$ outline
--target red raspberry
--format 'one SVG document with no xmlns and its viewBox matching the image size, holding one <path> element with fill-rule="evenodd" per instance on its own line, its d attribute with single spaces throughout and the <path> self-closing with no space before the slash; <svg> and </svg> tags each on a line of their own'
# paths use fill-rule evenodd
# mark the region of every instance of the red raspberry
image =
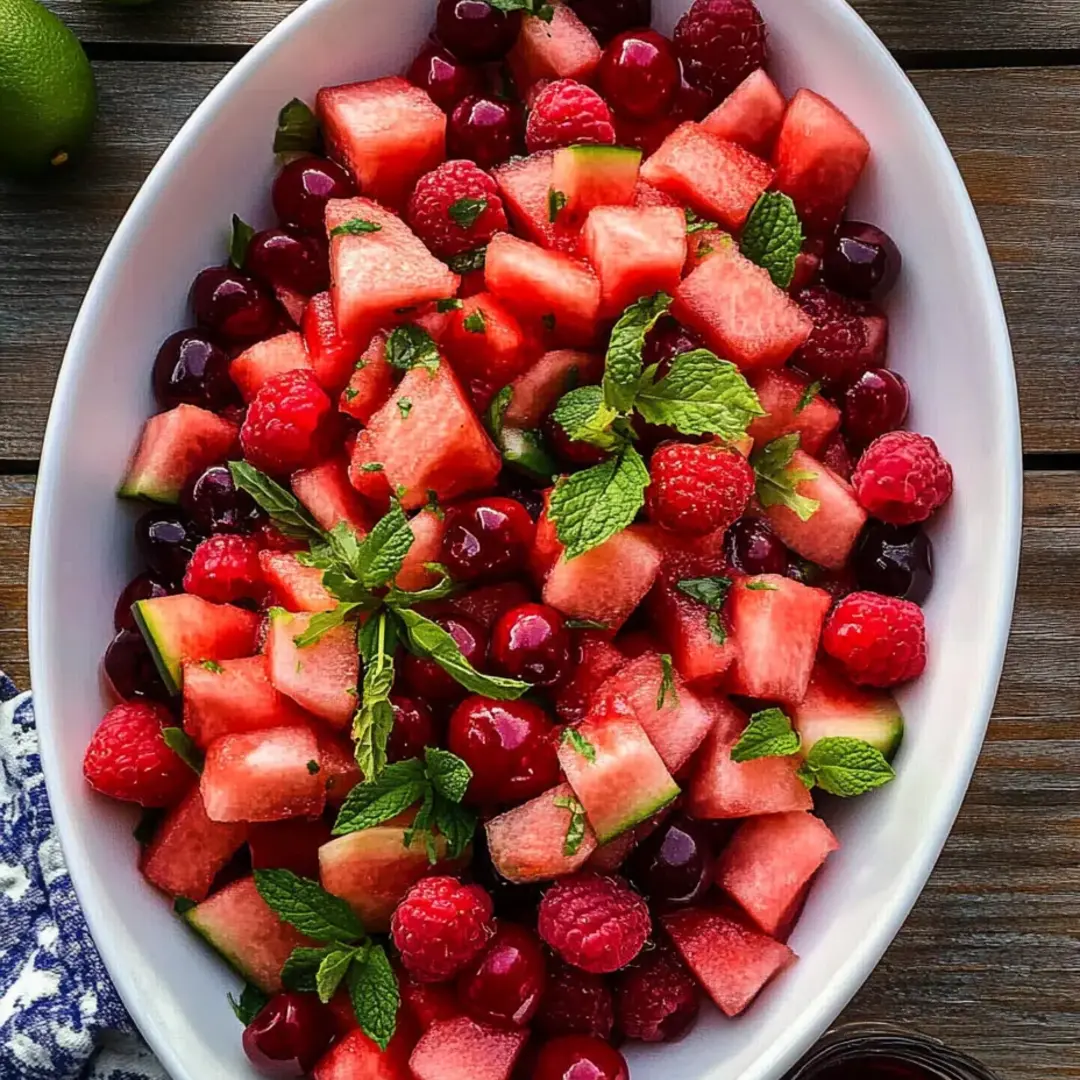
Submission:
<svg viewBox="0 0 1080 1080">
<path fill-rule="evenodd" d="M 924 616 L 920 608 L 911 602 L 870 592 L 856 592 L 847 596 L 836 605 L 825 624 L 822 642 L 825 652 L 841 663 L 850 679 L 858 685 L 887 688 L 918 677 L 924 670 L 928 658 Z"/>
<path fill-rule="evenodd" d="M 646 493 L 647 514 L 653 522 L 677 533 L 699 536 L 728 527 L 742 515 L 754 491 L 755 481 L 753 470 L 746 459 L 736 451 L 727 447 L 705 444 L 670 443 L 660 446 L 652 456 L 650 468 L 652 481 Z"/>
<path fill-rule="evenodd" d="M 619 975 L 616 987 L 616 1003 L 619 1027 L 625 1037 L 651 1043 L 674 1041 L 686 1033 L 697 1018 L 700 1008 L 700 996 L 697 981 L 670 947 L 659 947 L 645 953 L 632 965 Z"/>
<path fill-rule="evenodd" d="M 392 921 L 392 936 L 403 965 L 418 982 L 435 983 L 449 981 L 483 951 L 494 932 L 492 900 L 480 886 L 462 884 L 452 877 L 428 877 L 413 886 L 395 912 Z"/>
<path fill-rule="evenodd" d="M 644 900 L 621 879 L 590 874 L 580 874 L 558 882 L 547 891 L 539 906 L 538 930 L 542 939 L 568 963 L 594 974 L 610 973 L 626 966 L 638 955 L 649 936 L 651 924 L 648 908 Z"/>
<path fill-rule="evenodd" d="M 874 365 L 874 356 L 862 312 L 855 303 L 824 286 L 812 286 L 795 293 L 795 300 L 814 322 L 814 328 L 809 338 L 795 355 L 791 363 L 815 379 L 821 380 L 826 386 L 844 386 Z"/>
<path fill-rule="evenodd" d="M 314 465 L 328 455 L 331 432 L 330 425 L 334 412 L 330 399 L 309 370 L 299 369 L 274 376 L 263 385 L 249 407 L 240 434 L 244 457 L 257 468 L 279 475 Z"/>
<path fill-rule="evenodd" d="M 680 20 L 674 32 L 674 46 L 682 61 L 686 79 L 689 83 L 711 95 L 713 105 L 717 104 L 755 70 L 766 65 L 768 58 L 767 33 L 763 19 L 752 0 L 697 0 Z"/>
<path fill-rule="evenodd" d="M 850 482 L 854 468 L 854 463 L 845 440 L 840 433 L 836 433 L 826 444 L 821 456 L 821 461 L 835 473 Z"/>
<path fill-rule="evenodd" d="M 241 599 L 261 599 L 265 591 L 263 575 L 258 555 L 259 548 L 255 538 L 228 534 L 219 534 L 202 541 L 195 549 L 185 574 L 183 585 L 186 592 L 216 603 L 231 603 Z"/>
<path fill-rule="evenodd" d="M 536 95 L 529 115 L 526 132 L 526 144 L 530 153 L 582 144 L 614 145 L 616 138 L 610 109 L 598 93 L 589 87 L 570 79 L 553 81 Z"/>
<path fill-rule="evenodd" d="M 118 704 L 107 713 L 92 737 L 84 758 L 84 777 L 94 789 L 115 799 L 137 803 L 145 807 L 166 807 L 177 803 L 191 787 L 195 779 L 191 769 L 165 742 L 162 733 L 164 727 L 173 725 L 173 718 L 165 706 L 140 702 Z"/>
<path fill-rule="evenodd" d="M 606 1040 L 610 1038 L 614 1025 L 614 1002 L 611 990 L 602 976 L 583 971 L 556 959 L 549 965 L 547 984 L 539 1011 L 535 1019 L 535 1026 L 546 1038 L 567 1035 L 590 1035 Z"/>
<path fill-rule="evenodd" d="M 908 525 L 925 521 L 950 498 L 953 490 L 953 473 L 932 439 L 913 432 L 895 431 L 880 437 L 867 448 L 854 471 L 852 481 L 859 503 L 874 517 L 894 525 Z"/>
<path fill-rule="evenodd" d="M 472 161 L 454 160 L 443 163 L 420 179 L 408 203 L 406 220 L 433 253 L 442 257 L 448 257 L 486 246 L 496 233 L 508 229 L 507 217 L 495 181 Z"/>
</svg>

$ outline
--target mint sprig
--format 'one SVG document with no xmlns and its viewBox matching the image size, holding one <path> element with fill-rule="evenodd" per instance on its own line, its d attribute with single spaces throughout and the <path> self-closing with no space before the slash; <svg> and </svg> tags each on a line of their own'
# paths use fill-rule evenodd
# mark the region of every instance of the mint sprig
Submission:
<svg viewBox="0 0 1080 1080">
<path fill-rule="evenodd" d="M 753 714 L 747 726 L 730 752 L 731 760 L 741 763 L 767 757 L 788 757 L 800 752 L 801 740 L 787 715 L 780 708 L 770 708 Z"/>
<path fill-rule="evenodd" d="M 273 145 L 274 153 L 311 153 L 320 148 L 320 125 L 315 115 L 308 105 L 298 98 L 293 98 L 279 111 Z"/>
<path fill-rule="evenodd" d="M 604 390 L 598 386 L 585 386 L 569 391 L 560 399 L 552 415 L 554 420 L 572 441 L 584 441 L 607 451 L 615 450 L 627 441 L 627 435 L 614 429 L 613 425 L 619 414 L 605 403 Z"/>
<path fill-rule="evenodd" d="M 446 263 L 453 272 L 462 275 L 483 270 L 486 263 L 487 245 L 446 259 Z"/>
<path fill-rule="evenodd" d="M 323 531 L 292 493 L 245 461 L 231 461 L 228 466 L 235 486 L 249 495 L 270 517 L 279 530 L 290 538 L 322 541 L 324 535 Z"/>
<path fill-rule="evenodd" d="M 799 772 L 799 777 L 808 788 L 816 786 L 830 794 L 845 798 L 861 795 L 891 782 L 896 776 L 894 769 L 877 748 L 860 739 L 844 737 L 826 737 L 815 742 Z"/>
<path fill-rule="evenodd" d="M 569 795 L 567 796 L 556 796 L 553 801 L 555 807 L 569 811 L 570 819 L 564 841 L 563 851 L 564 857 L 571 858 L 577 855 L 586 837 L 587 818 L 584 807 L 576 797 Z"/>
<path fill-rule="evenodd" d="M 794 277 L 797 257 L 801 251 L 804 240 L 803 230 L 794 203 L 790 197 L 780 192 L 766 192 L 759 199 L 751 211 L 743 231 L 740 246 L 744 256 L 768 271 L 775 285 L 782 289 L 788 289 Z"/>
<path fill-rule="evenodd" d="M 766 508 L 781 506 L 790 510 L 798 516 L 801 521 L 807 521 L 820 509 L 820 502 L 798 492 L 799 483 L 817 479 L 818 473 L 800 468 L 792 462 L 800 444 L 800 434 L 792 433 L 755 449 L 750 459 L 756 475 L 756 494 L 761 505 Z"/>
<path fill-rule="evenodd" d="M 231 220 L 231 228 L 229 246 L 229 257 L 231 265 L 238 269 L 243 269 L 245 264 L 249 247 L 256 231 L 253 227 L 234 214 Z"/>
<path fill-rule="evenodd" d="M 642 372 L 645 338 L 670 307 L 673 297 L 661 292 L 641 299 L 626 309 L 614 327 L 610 339 L 603 382 L 604 395 L 607 405 L 617 413 L 629 411 L 633 406 Z"/>
<path fill-rule="evenodd" d="M 361 705 L 353 720 L 352 730 L 357 764 L 365 778 L 377 777 L 387 766 L 387 745 L 394 726 L 395 716 L 390 699 L 395 674 L 394 653 L 397 641 L 396 624 L 388 611 L 381 611 L 369 620 L 361 630 L 359 644 L 364 667 Z"/>
</svg>

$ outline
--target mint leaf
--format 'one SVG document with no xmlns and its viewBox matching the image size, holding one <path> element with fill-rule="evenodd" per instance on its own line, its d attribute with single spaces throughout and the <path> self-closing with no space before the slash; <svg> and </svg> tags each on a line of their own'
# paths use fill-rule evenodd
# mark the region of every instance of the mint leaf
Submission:
<svg viewBox="0 0 1080 1080">
<path fill-rule="evenodd" d="M 185 916 L 189 912 L 198 907 L 197 903 L 185 897 L 181 896 L 175 899 L 173 907 L 175 914 L 181 917 Z"/>
<path fill-rule="evenodd" d="M 677 587 L 681 592 L 715 612 L 722 609 L 733 581 L 726 577 L 717 575 L 708 577 L 683 579 L 677 582 Z"/>
<path fill-rule="evenodd" d="M 344 900 L 325 891 L 318 882 L 300 877 L 289 870 L 277 869 L 256 869 L 254 875 L 257 890 L 264 901 L 280 918 L 307 936 L 323 942 L 348 944 L 365 936 L 364 928 L 350 906 Z"/>
<path fill-rule="evenodd" d="M 341 236 L 361 236 L 367 234 L 382 231 L 382 226 L 369 220 L 358 218 L 353 218 L 331 229 L 329 235 L 330 239 Z"/>
<path fill-rule="evenodd" d="M 506 464 L 521 473 L 540 483 L 549 484 L 559 470 L 558 464 L 548 451 L 539 432 L 535 430 L 505 427 L 496 443 Z"/>
<path fill-rule="evenodd" d="M 333 609 L 315 613 L 311 616 L 307 627 L 303 633 L 294 637 L 294 644 L 301 649 L 309 647 L 319 642 L 326 633 L 344 624 L 356 611 L 364 606 L 358 603 L 339 603 Z"/>
<path fill-rule="evenodd" d="M 612 332 L 606 357 L 606 367 L 603 383 L 605 402 L 617 412 L 628 412 L 634 404 L 642 371 L 642 361 L 645 339 L 657 322 L 668 310 L 673 298 L 663 292 L 641 299 L 626 309 L 616 324 Z"/>
<path fill-rule="evenodd" d="M 201 775 L 203 768 L 203 756 L 189 735 L 179 727 L 167 727 L 162 730 L 162 737 L 167 746 L 179 757 L 197 774 Z"/>
<path fill-rule="evenodd" d="M 446 259 L 446 263 L 453 272 L 464 275 L 469 273 L 484 270 L 486 261 L 487 247 L 485 246 Z"/>
<path fill-rule="evenodd" d="M 586 619 L 566 619 L 565 624 L 568 629 L 605 631 L 611 629 L 608 624 L 596 620 Z"/>
<path fill-rule="evenodd" d="M 379 462 L 367 462 L 361 468 L 361 472 L 374 473 L 384 471 L 384 465 Z"/>
<path fill-rule="evenodd" d="M 471 770 L 464 760 L 449 751 L 430 746 L 425 749 L 425 770 L 436 791 L 455 803 L 461 803 L 473 775 Z"/>
<path fill-rule="evenodd" d="M 554 6 L 547 0 L 484 0 L 489 6 L 505 12 L 522 11 L 550 23 L 554 15 Z"/>
<path fill-rule="evenodd" d="M 433 802 L 432 818 L 437 829 L 447 840 L 447 855 L 451 860 L 461 856 L 472 841 L 477 825 L 477 817 L 473 811 L 436 793 Z M 430 849 L 432 845 L 429 844 L 429 859 L 433 864 L 437 861 Z"/>
<path fill-rule="evenodd" d="M 436 308 L 439 313 L 447 313 L 454 310 L 460 310 L 463 306 L 463 301 L 458 298 L 445 298 L 437 301 Z"/>
<path fill-rule="evenodd" d="M 843 737 L 826 737 L 813 744 L 800 773 L 805 782 L 809 780 L 828 793 L 841 797 L 855 797 L 882 786 L 895 778 L 895 771 L 879 750 L 860 739 Z"/>
<path fill-rule="evenodd" d="M 488 207 L 488 198 L 471 198 L 466 196 L 455 201 L 449 208 L 448 212 L 451 219 L 458 225 L 466 230 L 471 228 Z"/>
<path fill-rule="evenodd" d="M 229 254 L 230 262 L 236 269 L 242 269 L 246 261 L 248 250 L 256 231 L 253 227 L 234 214 L 231 220 L 231 232 L 229 246 Z"/>
<path fill-rule="evenodd" d="M 550 188 L 548 199 L 548 214 L 550 223 L 555 223 L 560 213 L 567 205 L 568 199 L 565 193 Z"/>
<path fill-rule="evenodd" d="M 679 355 L 673 362 L 667 375 L 658 382 L 651 382 L 656 372 L 650 369 L 633 406 L 648 423 L 675 427 L 681 434 L 694 435 L 712 434 L 728 440 L 741 439 L 754 418 L 765 414 L 756 394 L 734 364 L 719 359 L 710 351 L 702 349 Z"/>
<path fill-rule="evenodd" d="M 700 218 L 693 210 L 687 208 L 685 212 L 688 236 L 700 232 L 718 230 L 720 227 L 717 223 Z"/>
<path fill-rule="evenodd" d="M 323 959 L 316 974 L 315 987 L 320 1000 L 325 1004 L 329 1002 L 341 984 L 354 961 L 361 961 L 367 950 L 348 949 L 332 949 Z"/>
<path fill-rule="evenodd" d="M 722 646 L 728 641 L 728 633 L 721 616 L 717 611 L 711 611 L 707 618 L 707 627 L 714 643 Z"/>
<path fill-rule="evenodd" d="M 668 654 L 662 654 L 660 657 L 662 669 L 662 677 L 656 703 L 657 710 L 664 708 L 667 701 L 671 698 L 671 707 L 678 707 L 678 695 L 675 683 L 672 657 Z"/>
<path fill-rule="evenodd" d="M 348 970 L 347 983 L 351 1000 L 356 1017 L 364 1033 L 385 1051 L 396 1029 L 396 1020 L 400 1002 L 400 994 L 397 978 L 390 964 L 384 948 L 380 945 L 373 945 L 363 958 L 356 958 Z"/>
<path fill-rule="evenodd" d="M 608 451 L 613 450 L 627 441 L 611 428 L 619 414 L 605 403 L 603 388 L 596 386 L 586 386 L 569 391 L 558 402 L 552 416 L 572 441 L 584 441 Z"/>
<path fill-rule="evenodd" d="M 463 320 L 463 327 L 467 332 L 475 334 L 484 334 L 486 331 L 486 321 L 483 309 L 478 307 Z"/>
<path fill-rule="evenodd" d="M 393 586 L 388 591 L 384 599 L 386 604 L 392 608 L 403 607 L 412 607 L 422 603 L 446 598 L 458 591 L 458 586 L 450 576 L 447 568 L 441 563 L 423 563 L 424 569 L 439 576 L 439 581 L 434 585 L 415 591 L 406 591 Z"/>
<path fill-rule="evenodd" d="M 225 669 L 218 663 L 216 661 L 207 659 L 200 662 L 200 666 L 205 670 L 214 674 L 223 674 Z"/>
<path fill-rule="evenodd" d="M 283 985 L 288 989 L 303 993 L 315 993 L 317 989 L 317 978 L 319 970 L 326 957 L 337 951 L 338 947 L 333 944 L 318 948 L 304 947 L 295 947 L 282 968 L 281 977 Z"/>
<path fill-rule="evenodd" d="M 390 365 L 401 370 L 409 370 L 416 367 L 423 367 L 432 373 L 438 369 L 440 362 L 439 351 L 433 339 L 423 328 L 411 323 L 407 323 L 394 329 L 389 336 L 386 345 L 386 359 Z"/>
<path fill-rule="evenodd" d="M 565 558 L 573 559 L 598 546 L 633 523 L 644 502 L 644 492 L 651 480 L 644 462 L 633 446 L 626 446 L 607 460 L 589 469 L 578 472 L 557 483 L 551 496 L 549 514 L 556 526 L 558 539 L 566 548 Z"/>
<path fill-rule="evenodd" d="M 757 497 L 763 507 L 783 506 L 795 513 L 801 521 L 808 521 L 820 507 L 820 501 L 799 494 L 798 486 L 801 482 L 817 479 L 818 473 L 799 468 L 791 463 L 800 443 L 799 433 L 793 433 L 774 440 L 753 452 L 750 459 L 757 477 L 756 488 Z"/>
<path fill-rule="evenodd" d="M 403 419 L 407 419 L 411 412 L 413 405 L 412 400 L 406 397 L 403 397 L 398 400 L 397 405 Z"/>
<path fill-rule="evenodd" d="M 367 621 L 361 630 L 358 642 L 364 665 L 361 706 L 354 718 L 352 730 L 355 759 L 365 779 L 371 781 L 380 775 L 387 764 L 386 749 L 396 719 L 389 698 L 394 679 L 394 655 L 397 645 L 397 624 L 386 611 L 381 611 Z"/>
<path fill-rule="evenodd" d="M 235 486 L 250 495 L 261 509 L 267 513 L 282 533 L 291 538 L 315 539 L 322 542 L 326 535 L 317 523 L 290 492 L 275 481 L 246 462 L 232 460 L 228 464 Z"/>
<path fill-rule="evenodd" d="M 355 566 L 357 577 L 367 589 L 379 588 L 388 584 L 399 572 L 415 538 L 401 504 L 392 499 L 390 510 L 379 520 L 360 544 Z"/>
<path fill-rule="evenodd" d="M 798 415 L 813 402 L 814 399 L 820 394 L 823 384 L 819 381 L 814 381 L 807 386 L 800 398 L 793 411 L 793 415 Z"/>
<path fill-rule="evenodd" d="M 789 717 L 780 708 L 771 708 L 753 714 L 739 739 L 730 752 L 731 760 L 740 763 L 767 757 L 787 757 L 799 753 L 802 740 L 793 729 Z"/>
<path fill-rule="evenodd" d="M 312 153 L 320 147 L 320 128 L 317 118 L 308 105 L 298 98 L 293 98 L 279 112 L 272 150 L 276 153 Z"/>
<path fill-rule="evenodd" d="M 257 987 L 250 983 L 245 983 L 238 1000 L 234 999 L 231 993 L 226 996 L 237 1018 L 246 1028 L 255 1017 L 269 1001 L 269 996 Z"/>
<path fill-rule="evenodd" d="M 563 851 L 564 856 L 570 858 L 577 854 L 586 836 L 586 815 L 583 806 L 578 799 L 572 796 L 556 796 L 553 801 L 554 805 L 559 808 L 568 810 L 571 816 L 564 842 Z"/>
<path fill-rule="evenodd" d="M 596 750 L 592 743 L 575 728 L 567 726 L 562 737 L 562 743 L 571 747 L 584 758 L 591 763 L 596 763 Z"/>
<path fill-rule="evenodd" d="M 778 591 L 778 587 L 774 584 L 770 582 L 762 580 L 751 580 L 746 582 L 745 587 L 748 591 Z"/>
<path fill-rule="evenodd" d="M 804 239 L 803 230 L 794 204 L 790 197 L 779 192 L 765 192 L 751 211 L 743 231 L 740 246 L 743 255 L 768 271 L 775 285 L 786 290 L 793 280 L 797 258 L 801 251 Z"/>
<path fill-rule="evenodd" d="M 338 814 L 333 830 L 333 835 L 340 836 L 378 826 L 402 813 L 423 799 L 428 787 L 423 763 L 416 758 L 387 765 L 376 778 L 357 785 L 349 792 Z"/>
</svg>

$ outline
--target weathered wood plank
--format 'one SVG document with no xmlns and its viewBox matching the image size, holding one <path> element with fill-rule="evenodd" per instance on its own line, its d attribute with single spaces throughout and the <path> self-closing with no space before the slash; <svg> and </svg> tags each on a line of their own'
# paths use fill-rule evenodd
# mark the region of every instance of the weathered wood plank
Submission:
<svg viewBox="0 0 1080 1080">
<path fill-rule="evenodd" d="M 1075 572 L 1075 553 L 1080 545 L 1080 473 L 1032 473 L 1027 476 L 1023 567 L 1014 628 L 1004 679 L 989 737 L 963 811 L 941 861 L 909 921 L 881 965 L 846 1014 L 847 1019 L 879 1019 L 906 1024 L 942 1038 L 985 1059 L 1006 1080 L 1058 1080 L 1080 1076 L 1080 1046 L 1074 1036 L 1080 1025 L 1080 948 L 1076 936 L 1080 903 L 1080 589 Z M 33 482 L 27 478 L 0 478 L 0 665 L 26 685 L 24 577 Z"/>
<path fill-rule="evenodd" d="M 1080 287 L 1080 221 L 1076 208 L 1075 163 L 1080 152 L 1080 69 L 1060 68 L 918 72 L 914 77 L 954 149 L 979 208 L 996 262 L 1014 337 L 1024 419 L 1025 448 L 1030 452 L 1080 452 L 1080 381 L 1076 379 L 1075 357 L 1080 355 L 1080 324 L 1071 316 Z M 80 170 L 43 188 L 0 188 L 0 288 L 5 299 L 0 314 L 0 460 L 32 459 L 38 452 L 53 383 L 69 329 L 102 250 L 143 177 L 187 115 L 228 68 L 226 63 L 110 63 L 97 64 L 102 101 L 99 129 L 91 157 Z"/>
</svg>

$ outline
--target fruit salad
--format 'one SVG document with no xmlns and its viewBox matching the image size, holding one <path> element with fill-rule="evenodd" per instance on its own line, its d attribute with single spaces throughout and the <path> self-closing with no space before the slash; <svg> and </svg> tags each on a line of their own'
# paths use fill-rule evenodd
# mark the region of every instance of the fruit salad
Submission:
<svg viewBox="0 0 1080 1080">
<path fill-rule="evenodd" d="M 191 288 L 191 326 L 167 337 L 151 370 L 160 411 L 146 423 L 119 495 L 148 504 L 134 529 L 143 567 L 119 597 L 103 670 L 114 701 L 85 752 L 85 778 L 99 793 L 145 808 L 135 832 L 142 874 L 243 981 L 231 1000 L 253 1068 L 268 1076 L 344 1080 L 627 1080 L 627 1047 L 684 1037 L 708 1002 L 733 1019 L 797 958 L 789 942 L 809 887 L 839 842 L 826 823 L 831 800 L 866 796 L 893 779 L 905 723 L 893 691 L 923 673 L 928 649 L 921 605 L 933 584 L 928 520 L 952 495 L 953 473 L 931 439 L 907 430 L 909 387 L 888 365 L 888 295 L 901 273 L 901 254 L 885 231 L 845 215 L 872 149 L 841 108 L 806 87 L 786 95 L 769 75 L 768 31 L 752 0 L 694 0 L 669 38 L 650 28 L 649 0 L 438 0 L 431 39 L 406 71 L 285 103 L 266 147 L 279 155 L 271 223 L 234 220 L 224 262 L 201 271 Z"/>
</svg>

